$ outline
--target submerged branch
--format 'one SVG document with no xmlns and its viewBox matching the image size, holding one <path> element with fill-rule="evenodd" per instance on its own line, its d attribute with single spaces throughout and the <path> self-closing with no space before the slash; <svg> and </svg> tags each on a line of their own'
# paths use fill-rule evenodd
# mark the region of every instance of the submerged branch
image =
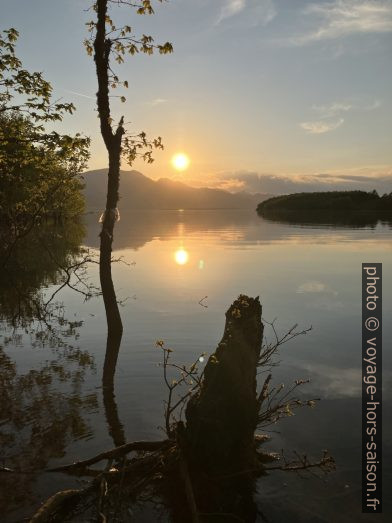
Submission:
<svg viewBox="0 0 392 523">
<path fill-rule="evenodd" d="M 71 464 L 49 469 L 49 472 L 69 472 L 89 466 L 106 459 L 113 459 L 121 457 L 133 451 L 138 452 L 149 452 L 164 449 L 174 444 L 169 440 L 164 440 L 162 441 L 139 441 L 128 443 L 110 450 L 101 453 L 91 458 L 73 463 Z"/>
</svg>

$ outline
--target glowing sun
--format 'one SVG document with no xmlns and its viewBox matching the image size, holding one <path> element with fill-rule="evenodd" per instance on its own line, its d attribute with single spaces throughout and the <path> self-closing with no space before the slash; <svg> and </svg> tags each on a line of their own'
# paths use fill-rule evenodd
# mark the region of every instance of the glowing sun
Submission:
<svg viewBox="0 0 392 523">
<path fill-rule="evenodd" d="M 179 171 L 182 171 L 187 169 L 189 165 L 190 161 L 189 157 L 184 153 L 176 153 L 172 158 L 171 162 L 174 168 Z"/>
</svg>

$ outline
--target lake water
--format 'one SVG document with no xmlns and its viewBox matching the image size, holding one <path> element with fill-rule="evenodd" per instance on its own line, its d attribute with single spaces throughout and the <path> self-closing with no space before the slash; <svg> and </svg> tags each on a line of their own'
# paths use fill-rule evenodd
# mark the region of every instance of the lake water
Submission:
<svg viewBox="0 0 392 523">
<path fill-rule="evenodd" d="M 302 479 L 290 473 L 276 472 L 260 480 L 257 499 L 267 522 L 319 522 L 391 521 L 392 507 L 387 495 L 392 486 L 391 357 L 392 263 L 391 225 L 386 223 L 368 226 L 302 225 L 267 221 L 248 211 L 143 211 L 123 213 L 115 231 L 115 256 L 124 260 L 113 265 L 113 278 L 121 308 L 124 331 L 115 377 L 115 398 L 103 400 L 101 378 L 106 342 L 106 325 L 102 298 L 97 297 L 85 302 L 80 294 L 66 287 L 56 297 L 63 305 L 63 315 L 68 319 L 48 340 L 46 328 L 27 322 L 24 328 L 14 329 L 4 321 L 0 336 L 2 379 L 1 437 L 3 465 L 38 470 L 91 456 L 123 440 L 162 438 L 164 388 L 160 363 L 161 355 L 154 342 L 161 338 L 173 351 L 173 358 L 180 363 L 190 363 L 202 352 L 212 353 L 223 334 L 224 312 L 240 293 L 260 297 L 266 321 L 276 320 L 277 329 L 281 334 L 297 323 L 300 329 L 313 328 L 307 335 L 298 337 L 282 347 L 279 355 L 280 365 L 273 370 L 273 382 L 289 385 L 297 378 L 312 379 L 303 389 L 304 397 L 321 397 L 316 409 L 304 408 L 272 428 L 270 449 L 305 452 L 314 459 L 318 459 L 326 447 L 336 459 L 337 471 L 319 479 L 308 474 Z M 383 262 L 384 351 L 383 356 L 384 403 L 383 429 L 384 453 L 384 515 L 361 515 L 361 262 Z M 4 521 L 18 521 L 49 494 L 72 484 L 72 479 L 60 474 L 32 474 L 2 477 Z M 99 218 L 91 213 L 86 218 L 86 234 L 83 243 L 92 250 L 98 248 Z M 53 292 L 54 273 L 40 279 L 46 296 Z M 31 277 L 39 263 L 39 248 L 30 275 L 28 267 L 32 261 L 26 252 L 24 267 Z M 90 281 L 97 281 L 97 265 L 89 266 Z M 55 335 L 60 330 L 61 344 Z"/>
</svg>

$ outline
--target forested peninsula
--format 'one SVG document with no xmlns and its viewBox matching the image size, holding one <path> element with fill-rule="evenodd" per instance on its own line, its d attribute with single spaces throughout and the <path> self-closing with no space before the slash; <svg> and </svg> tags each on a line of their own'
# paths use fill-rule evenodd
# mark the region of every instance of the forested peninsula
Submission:
<svg viewBox="0 0 392 523">
<path fill-rule="evenodd" d="M 390 213 L 392 210 L 392 192 L 381 196 L 374 190 L 371 192 L 357 190 L 353 191 L 308 192 L 277 196 L 266 200 L 258 204 L 257 209 L 258 214 L 265 216 L 280 213 L 304 214 L 331 213 L 358 213 L 369 212 L 379 214 Z"/>
</svg>

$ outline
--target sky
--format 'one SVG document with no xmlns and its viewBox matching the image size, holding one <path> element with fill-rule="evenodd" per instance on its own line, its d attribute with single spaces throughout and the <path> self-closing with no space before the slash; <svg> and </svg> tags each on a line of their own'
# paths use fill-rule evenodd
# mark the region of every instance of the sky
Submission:
<svg viewBox="0 0 392 523">
<path fill-rule="evenodd" d="M 112 98 L 115 120 L 123 114 L 131 132 L 145 131 L 149 137 L 161 136 L 166 150 L 155 153 L 155 162 L 149 166 L 137 159 L 132 167 L 153 178 L 170 177 L 194 185 L 272 193 L 287 192 L 294 189 L 371 188 L 390 192 L 392 185 L 392 69 L 389 64 L 392 53 L 392 0 L 171 0 L 163 3 L 155 2 L 155 16 L 138 16 L 131 8 L 111 6 L 113 18 L 119 23 L 131 26 L 134 33 L 153 35 L 157 43 L 169 41 L 175 46 L 173 55 L 153 56 L 141 55 L 127 58 L 125 63 L 115 68 L 118 77 L 129 82 L 129 89 L 114 94 L 128 97 L 125 105 L 117 98 Z M 83 41 L 87 34 L 85 24 L 93 15 L 86 0 L 0 0 L 1 29 L 14 27 L 21 33 L 16 52 L 28 70 L 42 71 L 53 86 L 55 97 L 74 102 L 78 112 L 62 121 L 62 132 L 82 132 L 92 138 L 90 169 L 102 168 L 107 165 L 106 153 L 100 134 L 95 104 L 96 80 L 93 60 L 84 52 Z M 190 157 L 189 169 L 177 173 L 170 161 L 173 154 L 182 151 Z"/>
</svg>

